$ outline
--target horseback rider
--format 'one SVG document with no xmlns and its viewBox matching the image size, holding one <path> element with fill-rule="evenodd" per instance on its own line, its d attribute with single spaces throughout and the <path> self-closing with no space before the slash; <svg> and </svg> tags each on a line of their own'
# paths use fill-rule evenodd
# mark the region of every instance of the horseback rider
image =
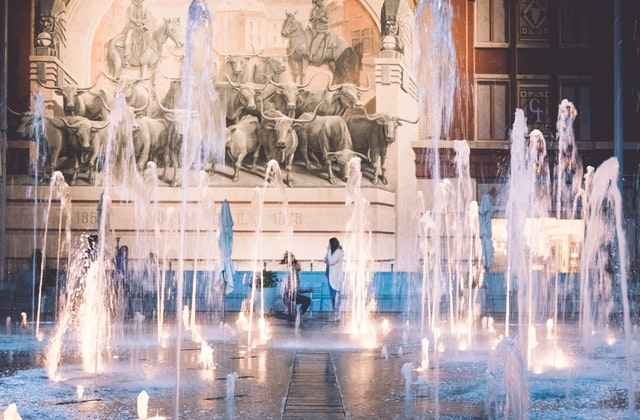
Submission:
<svg viewBox="0 0 640 420">
<path fill-rule="evenodd" d="M 309 20 L 310 45 L 309 50 L 309 56 L 311 61 L 315 63 L 322 62 L 327 45 L 329 26 L 329 21 L 327 8 L 324 0 L 313 0 L 313 6 Z"/>
<path fill-rule="evenodd" d="M 142 55 L 148 42 L 151 20 L 151 15 L 144 5 L 144 0 L 132 0 L 127 10 L 127 15 L 128 21 L 120 35 L 124 50 L 123 66 L 132 65 L 139 65 L 138 60 Z M 133 62 L 129 61 L 133 57 Z"/>
</svg>

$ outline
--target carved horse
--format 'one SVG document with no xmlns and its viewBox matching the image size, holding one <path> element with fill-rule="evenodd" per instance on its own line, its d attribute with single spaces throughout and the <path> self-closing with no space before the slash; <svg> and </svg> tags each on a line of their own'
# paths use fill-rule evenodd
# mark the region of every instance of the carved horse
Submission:
<svg viewBox="0 0 640 420">
<path fill-rule="evenodd" d="M 281 28 L 281 35 L 289 41 L 287 49 L 288 61 L 295 80 L 304 83 L 306 67 L 310 64 L 317 66 L 327 64 L 333 74 L 336 83 L 358 83 L 362 59 L 362 53 L 361 46 L 353 47 L 338 35 L 328 32 L 326 36 L 321 56 L 312 60 L 310 49 L 312 35 L 309 31 L 305 30 L 301 22 L 296 19 L 295 12 L 286 12 L 286 17 Z"/>
<path fill-rule="evenodd" d="M 162 51 L 165 44 L 170 38 L 178 48 L 182 48 L 182 43 L 179 39 L 180 27 L 180 18 L 165 18 L 160 26 L 153 31 L 144 52 L 141 57 L 136 58 L 136 62 L 140 62 L 140 77 L 143 78 L 145 68 L 149 68 L 154 73 L 162 55 Z M 107 62 L 110 74 L 116 79 L 119 79 L 122 73 L 123 68 L 130 64 L 125 62 L 125 49 L 124 42 L 126 41 L 120 34 L 107 42 Z"/>
</svg>

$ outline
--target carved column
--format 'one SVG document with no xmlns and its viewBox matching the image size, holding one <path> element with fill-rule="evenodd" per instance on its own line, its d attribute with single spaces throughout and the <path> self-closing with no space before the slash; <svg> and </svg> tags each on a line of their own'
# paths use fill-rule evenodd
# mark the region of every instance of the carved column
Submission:
<svg viewBox="0 0 640 420">
<path fill-rule="evenodd" d="M 416 232 L 417 184 L 415 166 L 415 155 L 411 143 L 416 140 L 418 131 L 417 125 L 405 124 L 398 128 L 396 141 L 389 147 L 387 155 L 387 175 L 390 187 L 396 192 L 396 271 L 413 271 L 415 267 Z M 383 51 L 376 61 L 376 111 L 415 121 L 418 109 L 417 102 L 416 86 L 403 62 L 401 54 L 391 51 Z"/>
<path fill-rule="evenodd" d="M 2 62 L 0 72 L 0 289 L 4 284 L 7 278 L 6 261 L 5 262 L 7 242 L 6 239 L 6 208 L 7 204 L 6 195 L 6 153 L 8 136 L 7 129 L 7 113 L 8 95 L 7 91 L 8 83 L 8 59 L 8 4 L 9 0 L 3 0 L 0 4 L 0 53 L 2 57 Z"/>
</svg>

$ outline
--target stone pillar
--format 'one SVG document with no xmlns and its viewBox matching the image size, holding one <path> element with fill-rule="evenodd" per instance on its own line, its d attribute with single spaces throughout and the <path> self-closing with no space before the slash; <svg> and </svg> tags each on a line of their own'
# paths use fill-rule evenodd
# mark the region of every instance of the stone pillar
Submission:
<svg viewBox="0 0 640 420">
<path fill-rule="evenodd" d="M 54 109 L 54 113 L 59 116 L 62 116 L 62 98 L 54 93 L 52 89 L 43 88 L 43 85 L 52 88 L 56 86 L 77 85 L 76 80 L 68 73 L 59 59 L 53 56 L 37 55 L 29 56 L 30 66 L 30 71 L 29 78 L 31 86 L 31 92 L 41 91 L 47 104 L 56 103 L 60 105 L 60 109 Z"/>
<path fill-rule="evenodd" d="M 51 116 L 63 116 L 62 103 L 62 98 L 54 93 L 52 89 L 43 88 L 43 85 L 52 88 L 56 86 L 75 85 L 76 81 L 69 74 L 64 68 L 60 60 L 52 56 L 40 56 L 37 55 L 29 57 L 29 91 L 31 95 L 38 91 L 44 96 L 46 115 Z M 28 154 L 28 162 L 32 162 L 36 155 L 36 146 L 34 142 L 29 139 L 12 138 L 8 145 L 9 148 L 7 152 L 10 158 Z M 34 169 L 30 164 L 24 168 L 19 168 L 20 174 L 26 174 L 33 175 Z M 18 111 L 26 111 L 26 109 L 21 109 Z M 30 99 L 26 102 L 30 104 Z"/>
<path fill-rule="evenodd" d="M 416 262 L 417 188 L 415 161 L 415 155 L 411 143 L 417 139 L 419 126 L 405 123 L 398 128 L 396 141 L 389 147 L 387 155 L 387 176 L 389 180 L 389 185 L 396 194 L 396 247 L 395 251 L 396 259 L 395 271 L 414 271 Z M 418 109 L 416 86 L 403 61 L 401 54 L 390 51 L 383 51 L 382 56 L 376 59 L 376 112 L 385 113 L 391 116 L 399 117 L 409 120 L 416 120 Z"/>
<path fill-rule="evenodd" d="M 8 136 L 7 117 L 8 93 L 7 94 L 8 80 L 8 4 L 9 0 L 3 0 L 0 4 L 0 53 L 2 58 L 2 62 L 0 70 L 0 289 L 4 284 L 7 273 L 5 260 L 7 243 L 6 238 L 6 209 L 7 205 L 6 194 L 6 152 Z"/>
</svg>

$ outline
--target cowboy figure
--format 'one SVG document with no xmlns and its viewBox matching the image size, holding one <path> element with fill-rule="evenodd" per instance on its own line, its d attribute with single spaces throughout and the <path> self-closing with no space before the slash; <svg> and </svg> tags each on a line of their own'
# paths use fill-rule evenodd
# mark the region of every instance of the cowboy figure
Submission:
<svg viewBox="0 0 640 420">
<path fill-rule="evenodd" d="M 310 29 L 309 27 L 311 44 L 310 45 L 310 58 L 312 62 L 321 62 L 325 53 L 327 46 L 327 36 L 329 29 L 329 23 L 327 8 L 324 0 L 313 0 L 313 6 L 309 20 Z"/>
<path fill-rule="evenodd" d="M 128 21 L 121 34 L 121 38 L 124 44 L 124 66 L 131 64 L 135 66 L 140 65 L 139 59 L 144 53 L 145 47 L 148 43 L 148 32 L 150 29 L 150 14 L 144 6 L 144 0 L 132 0 L 127 10 L 127 15 Z"/>
</svg>

